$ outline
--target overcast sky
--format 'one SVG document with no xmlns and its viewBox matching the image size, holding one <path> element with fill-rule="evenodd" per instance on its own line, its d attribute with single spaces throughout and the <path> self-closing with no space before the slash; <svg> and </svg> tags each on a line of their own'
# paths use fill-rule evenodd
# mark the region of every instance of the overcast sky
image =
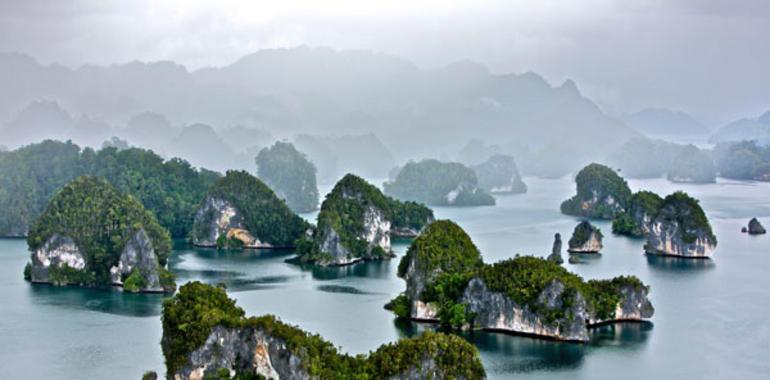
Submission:
<svg viewBox="0 0 770 380">
<path fill-rule="evenodd" d="M 2 0 L 0 4 L 0 50 L 27 53 L 44 63 L 56 62 L 73 67 L 86 63 L 108 64 L 136 61 L 174 60 L 191 69 L 228 64 L 244 55 L 263 48 L 308 46 L 328 46 L 339 49 L 365 49 L 402 56 L 424 67 L 436 67 L 464 58 L 481 62 L 497 73 L 535 71 L 555 85 L 573 78 L 584 93 L 610 112 L 630 112 L 654 105 L 687 111 L 711 125 L 744 116 L 753 116 L 770 108 L 770 0 L 591 0 L 411 1 L 405 0 L 209 1 L 187 0 L 165 1 L 113 1 L 91 0 L 56 1 Z"/>
</svg>

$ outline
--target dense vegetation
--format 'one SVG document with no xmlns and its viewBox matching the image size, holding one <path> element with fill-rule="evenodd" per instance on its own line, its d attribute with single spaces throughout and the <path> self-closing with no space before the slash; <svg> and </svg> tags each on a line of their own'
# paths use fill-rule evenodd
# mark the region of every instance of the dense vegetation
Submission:
<svg viewBox="0 0 770 380">
<path fill-rule="evenodd" d="M 490 290 L 504 293 L 518 304 L 527 306 L 533 311 L 543 316 L 550 323 L 568 316 L 567 311 L 574 301 L 575 294 L 579 292 L 586 300 L 589 312 L 593 312 L 597 319 L 602 320 L 614 318 L 616 306 L 622 299 L 621 286 L 629 285 L 635 288 L 644 287 L 640 280 L 633 276 L 625 276 L 617 277 L 611 280 L 593 280 L 586 282 L 579 276 L 569 272 L 563 267 L 551 261 L 531 256 L 518 256 L 514 258 L 483 267 L 479 274 Z M 566 287 L 561 296 L 562 308 L 550 308 L 537 299 L 543 291 L 554 279 L 560 282 Z"/>
<path fill-rule="evenodd" d="M 612 280 L 592 281 L 585 282 L 582 278 L 569 272 L 557 263 L 545 259 L 527 256 L 520 256 L 490 265 L 484 264 L 478 250 L 465 232 L 452 221 L 437 221 L 430 225 L 412 244 L 399 265 L 398 275 L 403 278 L 406 274 L 410 263 L 415 262 L 416 269 L 425 275 L 425 289 L 422 294 L 415 295 L 422 301 L 437 304 L 440 322 L 447 327 L 458 327 L 473 322 L 473 316 L 466 312 L 466 306 L 460 301 L 469 281 L 475 277 L 481 278 L 490 290 L 504 293 L 517 303 L 543 316 L 550 323 L 565 317 L 577 291 L 587 300 L 589 312 L 593 312 L 600 319 L 610 319 L 614 316 L 615 308 L 622 299 L 621 285 L 644 286 L 636 277 L 618 277 Z M 555 280 L 562 282 L 566 289 L 562 296 L 562 307 L 551 309 L 537 300 L 548 284 Z M 409 317 L 411 301 L 406 294 L 401 294 L 386 306 L 400 317 Z"/>
<path fill-rule="evenodd" d="M 483 163 L 471 167 L 477 175 L 479 188 L 485 191 L 490 192 L 494 191 L 499 192 L 522 193 L 527 191 L 527 186 L 522 180 L 520 174 L 513 157 L 509 155 L 495 154 Z"/>
<path fill-rule="evenodd" d="M 111 284 L 110 268 L 117 265 L 122 251 L 128 240 L 132 238 L 139 229 L 144 229 L 150 239 L 161 266 L 165 265 L 172 246 L 168 231 L 159 225 L 153 214 L 148 211 L 134 198 L 124 194 L 102 179 L 83 176 L 76 179 L 62 188 L 51 200 L 43 213 L 31 227 L 27 239 L 30 250 L 37 250 L 52 236 L 56 234 L 72 238 L 84 254 L 86 263 L 85 271 L 77 271 L 71 268 L 56 268 L 49 275 L 53 283 L 77 283 L 92 286 L 106 286 Z M 141 284 L 140 279 L 134 276 L 129 283 L 129 290 Z M 166 270 L 160 267 L 161 273 Z"/>
<path fill-rule="evenodd" d="M 339 352 L 333 345 L 322 338 L 281 322 L 271 315 L 246 318 L 244 311 L 228 298 L 224 288 L 214 287 L 197 282 L 192 282 L 183 286 L 176 296 L 164 302 L 162 318 L 163 330 L 162 347 L 169 377 L 188 363 L 188 355 L 204 344 L 214 327 L 218 325 L 231 328 L 256 328 L 275 338 L 285 341 L 287 348 L 301 360 L 301 366 L 312 378 L 327 379 L 380 379 L 398 375 L 413 368 L 418 369 L 424 359 L 432 359 L 447 378 L 482 379 L 485 375 L 475 347 L 458 337 L 443 334 L 427 333 L 420 337 L 384 345 L 368 355 L 350 356 Z M 249 374 L 236 374 L 236 378 L 249 378 Z"/>
<path fill-rule="evenodd" d="M 770 181 L 770 146 L 762 146 L 753 141 L 744 141 L 736 143 L 721 143 L 716 146 L 714 150 L 714 157 L 720 177 L 742 180 L 757 180 Z"/>
<path fill-rule="evenodd" d="M 192 226 L 196 208 L 210 185 L 219 175 L 203 169 L 197 171 L 185 161 L 178 159 L 165 160 L 151 151 L 134 148 L 121 150 L 111 146 L 97 151 L 87 148 L 82 150 L 72 142 L 58 142 L 49 140 L 0 155 L 0 235 L 25 235 L 29 225 L 40 214 L 51 197 L 63 186 L 80 175 L 101 176 L 121 191 L 132 195 L 148 209 L 154 213 L 160 224 L 167 228 L 175 238 L 187 236 Z"/>
<path fill-rule="evenodd" d="M 612 232 L 617 234 L 633 236 L 639 237 L 643 235 L 643 225 L 645 216 L 651 219 L 656 215 L 663 201 L 663 199 L 655 193 L 648 191 L 638 191 L 630 198 L 628 210 L 618 213 L 613 220 L 612 227 Z"/>
<path fill-rule="evenodd" d="M 476 174 L 473 170 L 459 163 L 438 161 L 438 160 L 427 159 L 419 162 L 408 162 L 397 174 L 395 180 L 385 183 L 384 188 L 386 193 L 399 199 L 415 201 L 431 205 L 445 205 L 468 206 L 494 205 L 495 201 L 493 197 L 477 187 L 478 181 Z"/>
<path fill-rule="evenodd" d="M 224 177 L 218 179 L 208 191 L 207 196 L 228 201 L 242 214 L 246 229 L 261 241 L 277 247 L 291 247 L 297 239 L 303 236 L 310 226 L 306 221 L 289 209 L 285 202 L 277 197 L 270 188 L 257 178 L 244 171 L 228 171 Z"/>
<path fill-rule="evenodd" d="M 278 141 L 271 147 L 261 149 L 255 160 L 258 168 L 257 176 L 267 184 L 280 198 L 285 199 L 289 208 L 298 213 L 310 212 L 317 209 L 319 194 L 316 182 L 316 168 L 303 153 L 299 152 L 291 143 Z"/>
<path fill-rule="evenodd" d="M 667 178 L 671 181 L 678 182 L 711 183 L 716 182 L 716 170 L 713 160 L 709 154 L 692 145 L 688 145 L 683 148 L 680 151 L 674 158 L 667 174 Z"/>
<path fill-rule="evenodd" d="M 678 231 L 682 234 L 682 240 L 686 243 L 693 243 L 700 233 L 705 234 L 706 238 L 713 244 L 717 243 L 716 237 L 713 233 L 709 222 L 698 201 L 681 190 L 667 196 L 663 201 L 654 219 L 666 223 L 676 222 L 679 227 Z"/>
<path fill-rule="evenodd" d="M 577 192 L 575 196 L 561 204 L 561 211 L 566 214 L 607 219 L 612 219 L 617 212 L 622 210 L 627 206 L 632 194 L 626 181 L 613 170 L 606 166 L 600 164 L 592 163 L 581 170 L 576 177 Z"/>
<path fill-rule="evenodd" d="M 333 229 L 340 237 L 342 243 L 354 257 L 385 257 L 391 255 L 378 247 L 374 247 L 378 252 L 367 252 L 368 243 L 361 237 L 364 231 L 364 215 L 368 207 L 374 207 L 382 211 L 386 219 L 391 221 L 391 229 L 411 229 L 415 231 L 420 231 L 433 220 L 433 213 L 431 209 L 415 202 L 402 202 L 384 195 L 378 188 L 359 177 L 352 174 L 348 174 L 340 180 L 326 197 L 317 218 L 317 226 L 312 239 L 306 239 L 298 245 L 298 252 L 303 260 L 318 260 L 326 254 L 320 251 L 320 246 L 325 239 L 329 229 Z"/>
</svg>

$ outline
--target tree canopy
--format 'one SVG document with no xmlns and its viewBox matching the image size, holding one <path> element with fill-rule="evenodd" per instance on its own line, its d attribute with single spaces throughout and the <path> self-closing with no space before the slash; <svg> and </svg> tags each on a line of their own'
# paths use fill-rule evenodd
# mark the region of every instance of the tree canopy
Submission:
<svg viewBox="0 0 770 380">
<path fill-rule="evenodd" d="M 484 191 L 478 188 L 478 178 L 473 170 L 459 163 L 453 162 L 443 162 L 431 159 L 427 159 L 419 162 L 410 161 L 397 174 L 395 180 L 385 183 L 384 188 L 386 193 L 399 199 L 415 201 L 431 205 L 448 205 L 467 206 L 494 205 L 495 201 L 493 197 Z"/>
</svg>

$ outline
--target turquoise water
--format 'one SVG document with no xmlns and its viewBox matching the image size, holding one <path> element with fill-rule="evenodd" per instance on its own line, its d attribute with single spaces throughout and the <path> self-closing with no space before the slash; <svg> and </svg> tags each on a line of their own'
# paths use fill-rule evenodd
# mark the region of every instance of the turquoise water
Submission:
<svg viewBox="0 0 770 380">
<path fill-rule="evenodd" d="M 706 185 L 673 185 L 664 180 L 629 181 L 632 189 L 649 189 L 663 194 L 682 188 L 701 200 L 720 242 L 714 260 L 682 260 L 643 256 L 642 241 L 611 235 L 609 222 L 596 223 L 606 232 L 603 254 L 585 259 L 579 264 L 564 264 L 586 278 L 602 278 L 633 273 L 652 286 L 651 298 L 657 312 L 649 324 L 625 323 L 592 330 L 592 342 L 586 345 L 552 342 L 525 337 L 478 332 L 463 335 L 478 347 L 490 378 L 590 379 L 711 378 L 767 378 L 770 374 L 770 236 L 748 236 L 739 232 L 750 217 L 757 216 L 767 226 L 770 222 L 770 184 L 729 182 Z M 31 285 L 23 281 L 21 273 L 28 257 L 24 240 L 0 240 L 0 378 L 51 379 L 138 379 L 145 370 L 164 371 L 160 345 L 160 303 L 164 296 L 124 294 L 120 292 Z M 191 248 L 179 244 L 169 264 L 182 282 L 192 280 L 227 284 L 231 294 L 249 314 L 271 313 L 308 331 L 317 332 L 349 353 L 363 353 L 400 337 L 413 335 L 433 326 L 398 322 L 381 306 L 404 288 L 404 282 L 395 276 L 398 259 L 341 268 L 304 268 L 284 262 L 292 252 L 249 251 L 240 253 Z M 519 254 L 548 255 L 555 231 L 567 238 L 578 219 L 559 214 L 559 203 L 575 191 L 571 179 L 547 180 L 528 178 L 528 194 L 498 197 L 497 207 L 436 208 L 437 217 L 454 219 L 470 234 L 489 263 Z M 393 246 L 399 257 L 405 252 L 408 242 L 400 241 Z"/>
</svg>

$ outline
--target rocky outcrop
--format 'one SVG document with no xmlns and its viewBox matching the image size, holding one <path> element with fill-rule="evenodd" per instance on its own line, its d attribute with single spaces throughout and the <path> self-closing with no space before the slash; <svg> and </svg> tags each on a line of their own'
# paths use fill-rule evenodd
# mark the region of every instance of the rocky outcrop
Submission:
<svg viewBox="0 0 770 380">
<path fill-rule="evenodd" d="M 559 233 L 556 233 L 554 237 L 554 241 L 551 254 L 546 258 L 549 260 L 561 264 L 563 263 L 563 259 L 561 255 L 562 243 L 561 237 Z"/>
<path fill-rule="evenodd" d="M 587 221 L 583 221 L 576 226 L 572 236 L 568 243 L 568 252 L 573 253 L 598 253 L 603 248 L 602 241 L 603 236 L 600 230 Z"/>
<path fill-rule="evenodd" d="M 617 213 L 624 211 L 632 194 L 626 181 L 610 168 L 603 165 L 593 163 L 587 166 L 580 171 L 576 177 L 576 184 L 577 194 L 561 204 L 561 212 L 570 215 L 604 219 L 613 219 Z"/>
<path fill-rule="evenodd" d="M 214 376 L 219 370 L 224 369 L 229 375 L 237 373 L 247 373 L 257 375 L 269 379 L 312 379 L 303 366 L 303 360 L 288 348 L 287 342 L 282 339 L 271 336 L 262 329 L 252 327 L 240 328 L 228 328 L 216 325 L 212 330 L 204 344 L 190 354 L 188 364 L 176 371 L 173 375 L 174 380 L 202 380 L 208 376 Z"/>
<path fill-rule="evenodd" d="M 704 231 L 696 232 L 689 241 L 685 241 L 682 236 L 682 232 L 679 226 L 676 222 L 656 221 L 651 225 L 651 229 L 647 236 L 647 240 L 644 249 L 647 254 L 653 254 L 671 256 L 676 256 L 690 258 L 708 258 L 712 256 L 716 248 L 716 243 Z"/>
<path fill-rule="evenodd" d="M 84 270 L 86 265 L 84 254 L 72 238 L 58 234 L 54 234 L 38 249 L 33 252 L 31 256 L 31 276 L 30 280 L 35 283 L 53 283 L 57 285 L 67 285 L 67 282 L 56 276 L 50 276 L 52 271 L 54 271 L 68 268 L 80 271 Z"/>
<path fill-rule="evenodd" d="M 110 269 L 111 278 L 114 285 L 123 285 L 123 279 L 128 276 L 136 269 L 146 281 L 146 285 L 138 290 L 144 292 L 162 292 L 166 291 L 161 284 L 160 277 L 160 266 L 151 241 L 144 229 L 139 229 L 136 233 L 126 244 L 122 250 L 118 264 Z"/>
<path fill-rule="evenodd" d="M 485 330 L 503 331 L 548 337 L 568 341 L 588 341 L 588 335 L 587 326 L 585 322 L 589 317 L 586 311 L 585 301 L 579 293 L 574 295 L 570 307 L 563 313 L 564 317 L 554 321 L 547 321 L 543 314 L 534 312 L 527 306 L 519 305 L 504 294 L 499 292 L 490 291 L 482 280 L 474 277 L 469 283 L 463 295 L 462 300 L 467 306 L 467 310 L 475 315 L 474 325 Z M 564 291 L 564 285 L 557 281 L 552 281 L 538 297 L 538 302 L 550 309 L 565 309 L 561 298 Z"/>
<path fill-rule="evenodd" d="M 650 225 L 650 229 L 644 249 L 646 253 L 691 258 L 707 258 L 713 255 L 717 245 L 717 240 L 711 229 L 708 219 L 696 200 L 681 192 L 675 192 L 665 198 L 655 218 Z"/>
<path fill-rule="evenodd" d="M 758 234 L 765 234 L 766 230 L 762 225 L 757 218 L 753 218 L 749 221 L 748 226 L 748 228 L 746 232 L 753 235 Z"/>
<path fill-rule="evenodd" d="M 617 305 L 611 318 L 602 318 L 591 312 L 589 319 L 589 325 L 595 325 L 618 321 L 639 321 L 651 318 L 654 314 L 654 308 L 648 297 L 648 288 L 644 287 L 621 284 L 618 290 L 621 296 L 621 300 Z"/>
<path fill-rule="evenodd" d="M 204 200 L 202 207 L 196 213 L 193 231 L 192 240 L 193 244 L 200 247 L 217 247 L 219 242 L 221 246 L 222 239 L 236 239 L 242 242 L 244 248 L 272 248 L 270 244 L 261 242 L 259 239 L 254 237 L 246 228 L 243 216 L 236 207 L 226 200 L 210 196 Z"/>
<path fill-rule="evenodd" d="M 317 229 L 299 245 L 298 253 L 300 261 L 311 262 L 324 266 L 332 266 L 347 265 L 366 260 L 388 259 L 394 256 L 391 247 L 391 236 L 415 237 L 427 225 L 433 221 L 432 211 L 425 206 L 412 202 L 401 202 L 385 196 L 379 189 L 357 176 L 348 174 L 339 181 L 323 202 L 318 217 Z"/>
</svg>

